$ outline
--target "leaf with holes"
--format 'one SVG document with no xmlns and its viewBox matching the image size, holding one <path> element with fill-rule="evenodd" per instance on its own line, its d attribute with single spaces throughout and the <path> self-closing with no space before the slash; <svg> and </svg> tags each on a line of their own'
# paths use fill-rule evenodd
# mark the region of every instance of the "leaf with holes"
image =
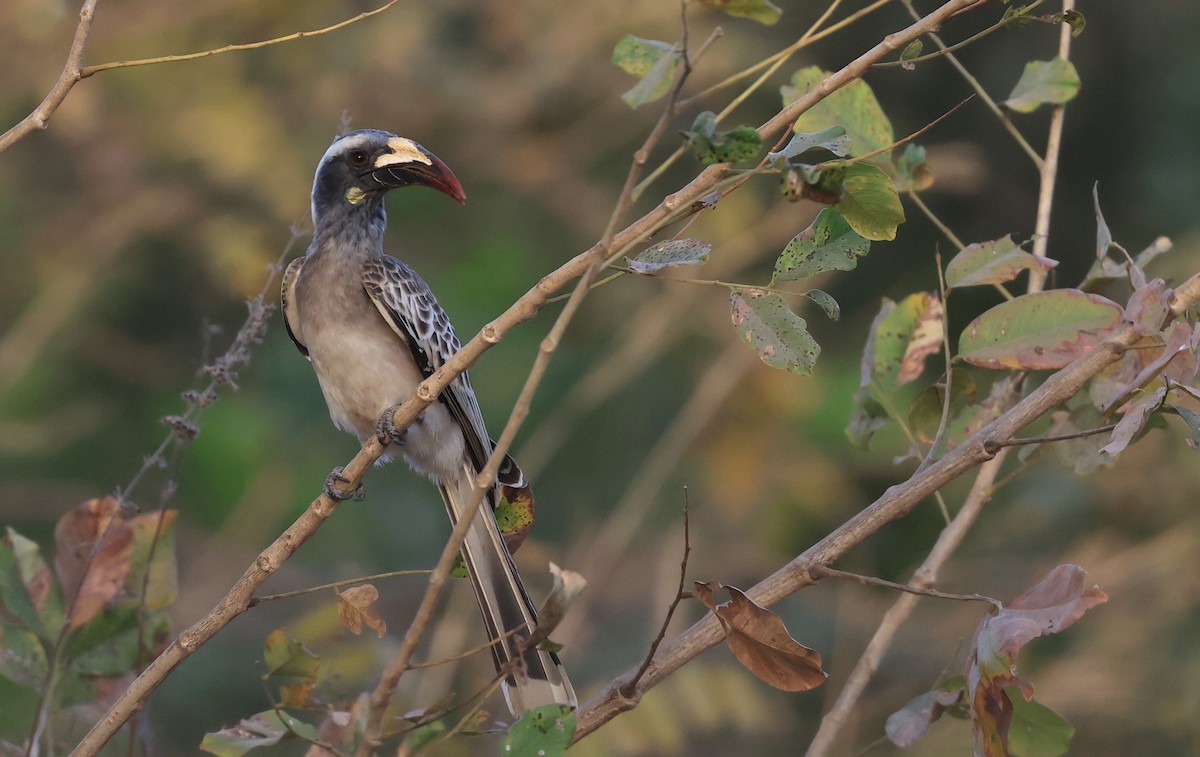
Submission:
<svg viewBox="0 0 1200 757">
<path fill-rule="evenodd" d="M 639 273 L 650 274 L 668 267 L 706 263 L 712 246 L 704 241 L 688 238 L 661 241 L 642 251 L 634 258 L 628 261 L 630 269 Z"/>
<path fill-rule="evenodd" d="M 959 358 L 980 367 L 1028 370 L 1061 368 L 1085 353 L 1103 340 L 1123 319 L 1122 307 L 1104 297 L 1073 289 L 1061 289 L 1024 295 L 997 305 L 976 318 L 963 332 L 959 341 Z"/>
<path fill-rule="evenodd" d="M 574 709 L 557 703 L 536 707 L 528 711 L 516 722 L 511 725 L 503 741 L 502 753 L 508 755 L 537 755 L 541 757 L 561 757 L 570 744 L 575 732 L 577 721 Z"/>
<path fill-rule="evenodd" d="M 897 227 L 905 221 L 904 211 L 892 179 L 881 169 L 871 164 L 857 163 L 847 168 L 843 184 L 843 195 L 834 207 L 841 213 L 856 232 L 867 239 L 878 241 L 895 239 Z"/>
<path fill-rule="evenodd" d="M 1043 104 L 1062 104 L 1072 99 L 1078 94 L 1081 83 L 1073 63 L 1062 58 L 1055 58 L 1049 61 L 1032 61 L 1027 63 L 1021 77 L 1009 97 L 1003 104 L 1010 109 L 1024 113 L 1032 112 Z"/>
<path fill-rule="evenodd" d="M 871 242 L 856 232 L 839 212 L 833 209 L 826 208 L 821 210 L 810 226 L 793 238 L 776 261 L 770 285 L 805 278 L 830 270 L 850 271 L 856 266 L 858 258 L 868 254 Z"/>
<path fill-rule="evenodd" d="M 1000 239 L 968 245 L 952 258 L 945 268 L 945 284 L 950 288 L 1004 283 L 1013 280 L 1025 269 L 1047 271 L 1058 265 L 1057 261 L 1035 256 L 1019 248 L 1012 240 L 1009 234 Z"/>
<path fill-rule="evenodd" d="M 821 349 L 808 332 L 806 322 L 790 310 L 781 296 L 756 289 L 731 287 L 731 313 L 733 325 L 743 340 L 753 348 L 767 365 L 806 375 L 811 373 Z"/>
<path fill-rule="evenodd" d="M 851 155 L 860 155 L 886 148 L 895 141 L 892 126 L 870 87 L 864 80 L 857 79 L 828 95 L 803 114 L 797 121 L 794 128 L 796 132 L 817 132 L 835 125 L 842 125 L 851 139 Z M 784 106 L 788 105 L 816 87 L 831 74 L 817 67 L 812 66 L 797 70 L 789 84 L 781 88 Z"/>
</svg>

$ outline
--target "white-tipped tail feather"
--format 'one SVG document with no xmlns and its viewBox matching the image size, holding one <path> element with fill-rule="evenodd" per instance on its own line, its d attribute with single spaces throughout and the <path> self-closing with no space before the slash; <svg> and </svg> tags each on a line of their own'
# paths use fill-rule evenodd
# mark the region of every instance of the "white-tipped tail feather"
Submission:
<svg viewBox="0 0 1200 757">
<path fill-rule="evenodd" d="M 519 646 L 537 624 L 536 612 L 517 572 L 493 516 L 480 508 L 466 537 L 462 553 L 484 621 L 489 640 L 494 641 L 491 652 L 499 671 L 519 656 Z M 534 648 L 525 652 L 503 684 L 506 700 L 514 714 L 520 715 L 535 707 L 555 703 L 577 707 L 576 696 L 563 666 L 555 654 Z M 468 468 L 454 481 L 445 483 L 439 487 L 452 521 L 456 523 L 469 503 L 473 488 L 474 472 Z"/>
</svg>

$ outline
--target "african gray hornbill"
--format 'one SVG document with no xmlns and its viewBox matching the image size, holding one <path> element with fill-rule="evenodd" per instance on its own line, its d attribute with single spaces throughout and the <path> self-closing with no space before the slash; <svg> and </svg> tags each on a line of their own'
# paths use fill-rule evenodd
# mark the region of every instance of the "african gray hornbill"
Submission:
<svg viewBox="0 0 1200 757">
<path fill-rule="evenodd" d="M 437 483 L 452 521 L 456 523 L 469 503 L 474 481 L 494 449 L 466 372 L 453 381 L 402 435 L 380 422 L 384 412 L 411 396 L 419 383 L 446 362 L 461 347 L 449 319 L 425 281 L 405 263 L 384 253 L 385 195 L 392 189 L 412 185 L 433 187 L 462 203 L 466 198 L 458 179 L 442 161 L 414 141 L 381 130 L 359 130 L 337 137 L 317 166 L 312 193 L 313 238 L 305 256 L 290 262 L 282 282 L 283 315 L 291 338 L 312 363 L 335 425 L 363 440 L 380 433 L 382 442 L 393 441 L 381 459 L 402 455 L 412 468 Z M 517 644 L 536 624 L 536 615 L 492 513 L 480 507 L 462 549 L 498 669 L 521 653 Z M 505 682 L 506 698 L 515 715 L 551 702 L 576 706 L 574 691 L 556 654 L 534 649 L 526 651 Z M 500 490 L 526 491 L 521 470 L 507 457 L 495 484 L 487 494 L 487 503 L 495 509 Z"/>
</svg>

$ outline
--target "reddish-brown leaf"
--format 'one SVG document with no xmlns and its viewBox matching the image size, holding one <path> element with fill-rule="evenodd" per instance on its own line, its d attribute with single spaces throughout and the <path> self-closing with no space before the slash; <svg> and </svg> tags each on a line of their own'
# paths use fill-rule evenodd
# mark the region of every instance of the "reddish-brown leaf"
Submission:
<svg viewBox="0 0 1200 757">
<path fill-rule="evenodd" d="M 372 584 L 364 584 L 341 591 L 336 591 L 338 598 L 338 609 L 343 625 L 355 635 L 361 634 L 364 625 L 375 631 L 381 639 L 386 632 L 386 623 L 375 611 L 372 606 L 378 599 L 378 591 Z"/>
<path fill-rule="evenodd" d="M 1033 638 L 1058 632 L 1070 626 L 1090 608 L 1107 601 L 1107 595 L 1095 586 L 1085 588 L 1086 571 L 1076 565 L 1059 565 L 1039 582 L 1015 598 L 1003 609 L 984 618 L 977 630 L 968 661 L 967 678 L 971 701 L 977 754 L 1007 756 L 1008 731 L 1012 718 L 1012 705 L 1002 690 L 1013 685 L 1019 686 L 1026 701 L 1032 699 L 1033 687 L 1018 677 L 1015 663 L 1018 652 Z"/>
<path fill-rule="evenodd" d="M 714 612 L 726 633 L 727 643 L 739 662 L 766 683 L 785 691 L 806 691 L 823 684 L 828 675 L 821 669 L 821 658 L 819 653 L 794 641 L 779 616 L 755 603 L 737 588 L 714 583 L 695 583 L 697 596 Z M 714 591 L 724 587 L 730 593 L 730 600 L 718 605 L 713 598 Z"/>
<path fill-rule="evenodd" d="M 55 568 L 64 591 L 66 602 L 71 609 L 68 622 L 71 628 L 81 626 L 101 611 L 105 605 L 123 591 L 132 556 L 132 530 L 119 511 L 119 504 L 113 497 L 106 497 L 87 501 L 63 515 L 55 526 L 55 538 L 57 549 Z"/>
<path fill-rule="evenodd" d="M 312 696 L 317 682 L 313 679 L 305 679 L 297 682 L 280 686 L 280 703 L 283 707 L 308 709 L 316 706 Z"/>
</svg>

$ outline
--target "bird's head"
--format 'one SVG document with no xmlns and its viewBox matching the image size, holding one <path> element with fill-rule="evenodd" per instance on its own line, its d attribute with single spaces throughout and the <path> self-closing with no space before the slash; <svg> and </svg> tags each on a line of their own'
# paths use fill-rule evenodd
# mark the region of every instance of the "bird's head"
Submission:
<svg viewBox="0 0 1200 757">
<path fill-rule="evenodd" d="M 463 188 L 451 170 L 438 158 L 416 142 L 385 131 L 368 129 L 355 131 L 337 137 L 326 152 L 317 167 L 312 195 L 314 223 L 318 215 L 337 210 L 379 207 L 384 194 L 391 189 L 412 185 L 429 186 L 442 192 L 461 203 L 466 200 Z"/>
</svg>

